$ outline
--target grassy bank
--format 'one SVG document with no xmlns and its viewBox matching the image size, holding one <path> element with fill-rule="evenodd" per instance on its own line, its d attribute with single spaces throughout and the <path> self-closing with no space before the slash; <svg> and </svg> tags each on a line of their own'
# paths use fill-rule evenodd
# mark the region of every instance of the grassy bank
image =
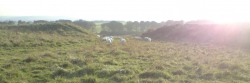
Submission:
<svg viewBox="0 0 250 83">
<path fill-rule="evenodd" d="M 1 28 L 0 38 L 1 36 L 0 55 L 0 82 L 4 83 L 26 82 L 31 83 L 48 82 L 52 83 L 56 82 L 65 83 L 73 82 L 82 83 L 115 83 L 119 82 L 126 83 L 171 83 L 175 82 L 180 83 L 209 83 L 213 82 L 220 83 L 246 83 L 250 81 L 250 61 L 250 54 L 246 51 L 240 49 L 236 49 L 218 46 L 188 43 L 166 42 L 155 41 L 149 42 L 134 40 L 132 36 L 126 36 L 127 42 L 122 45 L 117 39 L 111 44 L 102 41 L 93 34 L 85 30 L 70 24 L 51 24 L 50 29 L 41 32 L 40 27 L 44 26 L 48 27 L 49 25 L 44 25 L 24 25 L 27 27 L 38 27 L 34 31 L 29 28 L 23 30 L 18 26 L 12 26 L 10 27 L 19 27 L 17 32 L 16 28 L 9 28 L 10 26 L 4 26 L 6 28 Z M 57 29 L 51 30 L 51 28 L 55 28 L 60 27 Z M 59 32 L 61 28 L 63 31 Z M 64 28 L 68 26 L 65 30 Z"/>
</svg>

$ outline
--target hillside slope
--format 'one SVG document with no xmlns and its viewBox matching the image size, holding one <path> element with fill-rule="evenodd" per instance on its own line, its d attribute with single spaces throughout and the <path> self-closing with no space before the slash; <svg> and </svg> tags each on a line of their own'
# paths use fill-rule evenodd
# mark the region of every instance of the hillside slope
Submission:
<svg viewBox="0 0 250 83">
<path fill-rule="evenodd" d="M 149 31 L 141 35 L 144 37 L 147 36 L 152 38 L 155 40 L 167 41 L 180 42 L 184 42 L 203 43 L 207 43 L 219 45 L 230 46 L 244 48 L 250 48 L 250 25 L 248 24 L 179 24 L 175 25 L 167 25 L 158 29 Z"/>
<path fill-rule="evenodd" d="M 121 43 L 116 38 L 112 44 L 103 41 L 95 35 L 70 24 L 46 24 L 42 25 L 25 25 L 27 29 L 23 30 L 21 29 L 17 32 L 13 32 L 13 28 L 1 28 L 1 38 L 7 40 L 0 40 L 8 45 L 1 44 L 0 49 L 0 82 L 3 83 L 76 83 L 209 83 L 213 82 L 220 83 L 248 83 L 250 80 L 250 57 L 250 53 L 242 51 L 241 49 L 234 49 L 220 46 L 189 43 L 163 42 L 155 41 L 151 42 L 147 42 L 133 39 L 133 36 L 127 36 L 123 37 L 128 41 L 125 43 Z M 50 27 L 46 30 L 38 28 L 41 26 L 51 26 L 49 25 L 58 26 L 57 29 L 50 30 Z M 38 29 L 27 28 L 33 26 L 37 26 Z M 62 34 L 58 29 L 64 30 Z M 76 29 L 70 29 L 72 28 L 78 28 Z"/>
<path fill-rule="evenodd" d="M 46 24 L 41 24 L 23 25 L 14 25 L 4 26 L 0 26 L 0 46 L 34 46 L 53 45 L 58 45 L 77 42 L 91 41 L 91 38 L 93 38 L 94 34 L 80 27 L 73 24 L 55 23 L 48 23 Z"/>
</svg>

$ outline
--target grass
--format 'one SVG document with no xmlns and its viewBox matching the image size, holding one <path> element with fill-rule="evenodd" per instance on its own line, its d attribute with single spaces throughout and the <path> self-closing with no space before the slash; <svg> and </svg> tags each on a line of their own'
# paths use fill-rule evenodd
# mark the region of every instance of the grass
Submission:
<svg viewBox="0 0 250 83">
<path fill-rule="evenodd" d="M 250 81 L 250 69 L 249 65 L 250 55 L 248 52 L 241 49 L 230 48 L 211 45 L 207 45 L 187 43 L 167 42 L 155 41 L 151 42 L 147 42 L 136 40 L 134 40 L 132 36 L 125 36 L 128 42 L 121 44 L 117 39 L 111 44 L 102 41 L 93 34 L 87 31 L 82 30 L 83 32 L 76 31 L 72 29 L 68 30 L 69 32 L 65 31 L 64 33 L 74 32 L 74 34 L 58 34 L 57 29 L 53 33 L 49 33 L 46 31 L 41 31 L 44 33 L 39 33 L 23 31 L 18 32 L 19 36 L 14 34 L 13 30 L 1 29 L 1 38 L 6 40 L 0 40 L 2 42 L 0 48 L 0 82 L 4 83 L 26 82 L 33 83 L 46 82 L 53 83 L 57 82 L 66 83 L 70 82 L 85 83 L 115 83 L 119 82 L 126 83 L 170 83 L 174 82 L 183 83 L 192 83 L 196 82 L 209 83 L 213 82 L 222 83 L 246 83 Z M 13 42 L 23 41 L 16 45 L 8 40 L 13 40 Z M 55 26 L 65 26 L 71 24 L 59 24 Z M 42 26 L 41 24 L 36 27 Z"/>
<path fill-rule="evenodd" d="M 102 30 L 101 24 L 103 23 L 96 23 L 95 22 L 96 26 L 95 28 L 97 33 L 100 33 Z"/>
</svg>

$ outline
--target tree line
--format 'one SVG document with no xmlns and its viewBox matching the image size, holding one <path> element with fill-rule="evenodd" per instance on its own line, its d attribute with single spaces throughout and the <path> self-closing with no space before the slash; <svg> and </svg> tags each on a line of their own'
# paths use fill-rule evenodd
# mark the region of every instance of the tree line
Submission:
<svg viewBox="0 0 250 83">
<path fill-rule="evenodd" d="M 102 32 L 101 30 L 100 34 L 115 35 L 122 35 L 135 34 L 139 34 L 148 30 L 149 29 L 155 29 L 160 27 L 161 26 L 165 25 L 165 23 L 164 22 L 160 23 L 158 23 L 154 21 L 139 21 L 141 22 L 135 21 L 128 21 L 123 23 L 116 21 L 109 21 L 111 22 L 101 24 Z"/>
<path fill-rule="evenodd" d="M 65 23 L 72 23 L 76 25 L 80 26 L 88 30 L 95 32 L 97 31 L 97 27 L 96 23 L 99 24 L 100 24 L 100 28 L 101 30 L 100 34 L 109 35 L 124 35 L 135 34 L 139 34 L 148 30 L 149 29 L 154 29 L 158 28 L 167 24 L 176 23 L 178 22 L 176 21 L 171 21 L 171 20 L 164 22 L 158 23 L 154 21 L 126 21 L 128 22 L 122 21 L 87 21 L 81 19 L 73 21 L 69 20 L 62 19 L 54 21 L 40 20 L 34 20 L 33 22 L 29 21 L 25 21 L 19 20 L 17 22 L 9 20 L 1 22 L 0 20 L 0 25 L 18 25 L 33 24 L 37 24 L 52 23 L 56 22 Z M 182 21 L 178 21 L 179 23 L 184 22 Z"/>
</svg>

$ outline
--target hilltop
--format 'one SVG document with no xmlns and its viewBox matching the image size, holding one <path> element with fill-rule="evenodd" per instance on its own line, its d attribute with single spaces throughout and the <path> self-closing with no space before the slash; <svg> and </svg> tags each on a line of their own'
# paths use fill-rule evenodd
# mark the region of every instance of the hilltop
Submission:
<svg viewBox="0 0 250 83">
<path fill-rule="evenodd" d="M 242 23 L 243 24 L 204 24 L 200 23 L 192 24 L 186 23 L 184 24 L 178 24 L 170 25 L 166 25 L 160 28 L 154 30 L 150 30 L 142 34 L 143 37 L 147 36 L 152 38 L 155 40 L 165 41 L 172 42 L 184 42 L 203 43 L 212 44 L 216 45 L 225 46 L 235 47 L 242 48 L 250 48 L 250 37 L 249 39 L 250 31 L 250 25 Z"/>
<path fill-rule="evenodd" d="M 70 43 L 77 42 L 91 41 L 91 38 L 95 35 L 89 31 L 73 24 L 69 23 L 47 23 L 45 24 L 35 24 L 15 25 L 4 25 L 0 26 L 0 42 L 1 42 L 0 46 L 33 46 L 54 45 L 58 45 Z"/>
</svg>

